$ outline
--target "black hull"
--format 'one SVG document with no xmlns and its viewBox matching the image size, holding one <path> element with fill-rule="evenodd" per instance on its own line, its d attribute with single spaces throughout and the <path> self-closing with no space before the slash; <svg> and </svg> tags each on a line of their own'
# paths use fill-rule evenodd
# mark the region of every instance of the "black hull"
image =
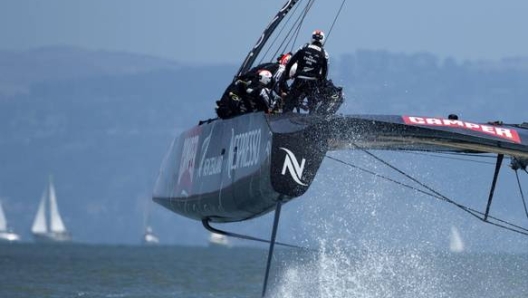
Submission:
<svg viewBox="0 0 528 298">
<path fill-rule="evenodd" d="M 254 113 L 227 120 L 217 120 L 194 128 L 184 133 L 173 143 L 161 169 L 154 193 L 154 200 L 172 211 L 197 220 L 207 219 L 214 222 L 225 222 L 240 221 L 261 215 L 273 210 L 278 199 L 286 202 L 301 195 L 307 190 L 317 171 L 326 151 L 326 142 L 317 142 L 318 137 L 311 132 L 295 126 L 288 127 L 287 121 L 278 127 L 281 132 L 273 132 L 274 123 L 262 113 Z M 287 152 L 283 149 L 287 149 L 296 154 L 297 161 L 290 160 L 285 176 L 280 174 Z M 294 167 L 301 162 L 305 161 L 302 172 Z M 291 170 L 297 179 L 302 179 L 301 185 L 293 180 Z"/>
<path fill-rule="evenodd" d="M 479 124 L 457 120 L 417 117 L 378 115 L 317 116 L 301 114 L 266 115 L 262 113 L 253 113 L 226 120 L 216 120 L 196 127 L 184 133 L 174 141 L 163 163 L 154 192 L 153 198 L 156 202 L 173 211 L 189 218 L 217 222 L 228 222 L 241 221 L 262 215 L 274 209 L 278 200 L 286 202 L 305 193 L 312 182 L 327 151 L 332 150 L 362 149 L 405 150 L 443 152 L 492 153 L 528 158 L 528 129 L 520 125 L 505 125 Z"/>
</svg>

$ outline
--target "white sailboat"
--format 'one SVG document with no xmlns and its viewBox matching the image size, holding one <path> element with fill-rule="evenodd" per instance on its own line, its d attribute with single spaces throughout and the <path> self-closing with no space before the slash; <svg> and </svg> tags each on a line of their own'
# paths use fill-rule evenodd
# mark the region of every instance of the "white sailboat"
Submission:
<svg viewBox="0 0 528 298">
<path fill-rule="evenodd" d="M 211 233 L 209 237 L 209 246 L 212 247 L 231 247 L 231 244 L 228 238 L 224 235 L 219 234 L 215 233 Z"/>
<path fill-rule="evenodd" d="M 150 223 L 150 207 L 152 203 L 151 199 L 146 199 L 145 201 L 144 216 L 144 220 L 143 225 L 145 229 L 144 232 L 141 242 L 144 245 L 156 245 L 160 243 L 158 236 L 154 233 Z"/>
<path fill-rule="evenodd" d="M 2 203 L 0 200 L 0 242 L 9 242 L 18 241 L 20 240 L 20 236 L 9 229 L 5 215 L 2 205 Z"/>
<path fill-rule="evenodd" d="M 32 231 L 35 241 L 42 242 L 67 242 L 71 241 L 71 235 L 67 230 L 60 215 L 57 203 L 57 199 L 55 189 L 52 181 L 50 177 L 49 183 L 42 196 L 36 216 L 33 223 L 31 231 Z"/>
<path fill-rule="evenodd" d="M 450 243 L 450 251 L 452 252 L 459 253 L 464 251 L 465 250 L 465 246 L 461 236 L 458 230 L 455 226 L 451 226 Z"/>
<path fill-rule="evenodd" d="M 142 242 L 145 245 L 155 245 L 159 244 L 159 239 L 153 232 L 152 228 L 149 226 L 147 226 L 143 237 Z"/>
</svg>

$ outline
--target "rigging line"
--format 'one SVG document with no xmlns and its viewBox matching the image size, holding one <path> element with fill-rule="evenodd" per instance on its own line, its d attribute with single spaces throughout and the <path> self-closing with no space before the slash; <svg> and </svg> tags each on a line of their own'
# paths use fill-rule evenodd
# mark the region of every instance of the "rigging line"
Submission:
<svg viewBox="0 0 528 298">
<path fill-rule="evenodd" d="M 473 209 L 449 199 L 444 196 L 430 193 L 423 190 L 404 183 L 385 176 L 366 169 L 360 167 L 346 162 L 330 156 L 326 155 L 325 157 L 356 169 L 363 171 L 367 173 L 388 181 L 410 189 L 448 203 L 452 204 L 460 209 L 477 218 L 478 219 L 483 220 L 479 215 L 483 216 L 485 213 Z"/>
<path fill-rule="evenodd" d="M 515 230 L 520 230 L 528 232 L 528 228 L 525 228 L 516 224 L 514 224 L 505 220 L 495 217 L 490 216 L 492 215 L 488 215 L 488 220 L 483 219 L 485 218 L 480 218 L 484 223 L 488 223 L 501 227 L 505 227 L 503 228 L 509 227 Z M 490 217 L 493 221 L 494 220 L 503 224 L 503 225 L 489 221 Z M 483 213 L 479 212 L 479 213 L 483 215 Z"/>
<path fill-rule="evenodd" d="M 418 184 L 432 192 L 438 196 L 437 198 L 452 204 L 456 206 L 462 210 L 474 216 L 487 223 L 512 231 L 522 234 L 528 235 L 528 229 L 523 228 L 506 221 L 494 217 L 494 219 L 509 226 L 507 226 L 496 223 L 488 222 L 485 218 L 481 218 L 474 213 L 484 215 L 481 212 L 474 210 L 456 202 L 441 194 L 437 191 L 394 166 L 365 149 L 361 147 L 354 143 L 352 143 L 352 147 L 353 146 L 375 159 L 403 175 Z M 510 228 L 515 227 L 516 229 Z"/>
<path fill-rule="evenodd" d="M 282 34 L 285 29 L 290 21 L 291 21 L 295 14 L 295 13 L 300 6 L 296 4 L 293 8 L 288 14 L 288 16 L 286 20 L 281 27 L 281 28 L 273 40 L 267 48 L 259 63 L 260 65 L 264 60 L 265 58 L 268 54 L 272 47 L 277 41 Z M 274 55 L 271 59 L 273 60 L 273 57 L 277 56 L 278 53 L 283 46 L 286 40 L 291 39 L 290 35 L 291 33 L 291 28 L 290 30 L 283 39 L 281 43 L 276 51 Z M 294 26 L 299 21 L 299 17 L 296 18 L 298 19 L 294 22 Z"/>
<path fill-rule="evenodd" d="M 325 157 L 332 160 L 357 169 L 386 180 L 422 193 L 429 196 L 451 204 L 474 217 L 485 223 L 489 224 L 514 232 L 528 236 L 528 229 L 522 227 L 501 219 L 490 215 L 488 215 L 488 221 L 484 220 L 484 213 L 474 209 L 458 203 L 446 197 L 441 195 L 439 196 L 414 187 L 403 183 L 382 175 L 374 172 L 355 165 L 351 164 L 339 159 L 326 155 Z M 489 219 L 499 222 L 499 223 L 494 222 Z"/>
<path fill-rule="evenodd" d="M 525 213 L 528 218 L 528 211 L 525 199 L 522 188 L 518 174 L 518 171 L 515 171 L 515 174 L 517 181 L 520 193 L 522 202 L 523 204 Z"/>
<path fill-rule="evenodd" d="M 441 198 L 446 201 L 456 203 L 437 191 L 420 181 L 408 174 L 379 157 L 370 152 L 354 143 L 352 143 L 352 146 L 361 151 L 362 151 L 376 160 L 399 173 L 405 177 L 416 183 L 421 186 L 430 191 Z"/>
<path fill-rule="evenodd" d="M 511 223 L 500 220 L 501 221 L 508 225 L 503 225 L 487 220 L 481 219 L 483 222 L 488 224 L 493 225 L 500 228 L 514 232 L 524 235 L 528 236 L 528 229 L 520 227 L 516 225 L 511 224 Z"/>
<path fill-rule="evenodd" d="M 310 9 L 311 3 L 315 0 L 310 0 L 306 5 L 304 9 L 305 11 L 304 15 L 302 11 L 294 23 L 293 26 L 291 26 L 289 31 L 286 36 L 287 38 L 284 39 L 280 46 L 283 50 L 282 49 L 283 54 L 291 43 L 291 47 L 289 52 L 293 52 L 293 49 L 295 42 L 293 41 L 298 35 L 303 22 L 306 15 Z M 296 9 L 301 6 L 296 6 L 295 9 Z M 289 41 L 286 43 L 284 42 Z"/>
<path fill-rule="evenodd" d="M 386 161 L 375 155 L 367 150 L 360 147 L 353 143 L 352 145 L 369 155 L 375 159 L 408 178 L 417 183 L 423 187 L 442 197 L 442 199 L 458 207 L 483 221 L 504 229 L 508 230 L 522 234 L 528 235 L 528 229 L 519 226 L 504 220 L 497 218 L 492 218 L 495 220 L 503 223 L 504 225 L 488 221 L 489 215 L 487 212 L 485 214 L 481 212 L 475 211 L 479 214 L 484 215 L 483 219 L 479 217 L 474 214 L 475 210 L 469 208 L 450 199 L 436 191 L 427 185 L 419 181 L 410 175 L 390 164 Z"/>
<path fill-rule="evenodd" d="M 361 167 L 352 164 L 336 158 L 331 156 L 325 155 L 326 158 L 330 159 L 348 166 L 354 168 L 372 175 L 377 177 L 399 185 L 424 194 L 429 196 L 438 197 L 433 194 L 412 186 L 385 176 Z"/>
<path fill-rule="evenodd" d="M 466 211 L 470 214 L 482 221 L 482 222 L 491 224 L 496 226 L 502 228 L 523 234 L 525 234 L 526 233 L 520 231 L 524 231 L 528 233 L 528 229 L 518 225 L 496 217 L 489 215 L 488 216 L 488 220 L 484 219 L 485 213 L 478 211 L 468 207 L 465 207 L 468 209 L 464 211 Z M 498 222 L 502 224 L 500 224 L 490 221 L 490 219 Z"/>
<path fill-rule="evenodd" d="M 289 52 L 293 52 L 293 48 L 298 36 L 304 20 L 315 0 L 309 0 L 302 11 L 299 14 L 299 15 L 284 38 L 279 47 L 276 51 L 274 56 L 277 56 L 280 49 L 284 47 L 283 53 L 284 51 L 285 53 L 291 41 L 291 47 Z M 288 23 L 295 14 L 296 11 L 299 6 L 295 6 L 290 15 L 287 22 Z M 287 27 L 285 23 L 280 32 L 276 37 L 274 43 L 282 33 L 282 31 Z M 271 49 L 270 46 L 261 60 L 261 63 L 265 57 Z M 289 41 L 286 43 L 285 45 L 285 41 Z"/>
<path fill-rule="evenodd" d="M 339 17 L 343 7 L 346 1 L 347 0 L 343 0 L 339 9 L 337 13 L 329 30 L 327 35 L 325 43 L 327 42 L 330 36 L 334 26 L 338 18 Z"/>
<path fill-rule="evenodd" d="M 309 0 L 302 16 L 301 18 L 300 16 L 300 22 L 295 30 L 296 32 L 294 40 L 292 44 L 292 49 L 295 44 L 296 44 L 302 25 L 303 22 L 314 3 L 316 1 L 314 0 Z"/>
<path fill-rule="evenodd" d="M 417 152 L 405 151 L 401 150 L 403 151 L 399 151 L 399 152 L 407 154 L 413 154 L 417 155 L 428 156 L 436 158 L 440 158 L 454 160 L 458 160 L 467 162 L 471 162 L 483 164 L 493 164 L 495 163 L 484 161 L 482 161 L 464 158 L 460 157 L 460 158 L 444 156 L 439 154 L 443 154 L 444 153 L 430 154 L 421 152 Z M 456 155 L 465 156 L 465 154 L 461 154 L 445 153 L 447 154 L 451 154 Z M 479 157 L 489 157 L 487 156 L 476 156 Z M 470 156 L 472 155 L 467 155 Z"/>
<path fill-rule="evenodd" d="M 301 16 L 299 16 L 287 34 L 288 39 L 285 39 L 281 45 L 281 48 L 284 48 L 283 52 L 286 52 L 288 47 L 291 49 L 287 52 L 292 52 L 293 54 L 293 50 L 295 43 L 295 41 L 299 33 L 304 18 Z M 285 44 L 283 43 L 287 40 L 289 41 Z"/>
<path fill-rule="evenodd" d="M 516 224 L 514 224 L 505 220 L 503 220 L 499 218 L 488 215 L 488 220 L 483 219 L 485 218 L 481 218 L 479 219 L 485 223 L 487 223 L 502 228 L 522 234 L 528 235 L 528 228 L 525 228 Z M 500 223 L 498 223 L 489 220 L 490 218 L 496 221 Z"/>
</svg>

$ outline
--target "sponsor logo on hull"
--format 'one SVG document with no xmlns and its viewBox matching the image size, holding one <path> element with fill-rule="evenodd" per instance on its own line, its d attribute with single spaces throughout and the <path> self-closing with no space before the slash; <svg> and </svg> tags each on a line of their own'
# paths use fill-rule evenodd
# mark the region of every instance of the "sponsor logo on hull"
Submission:
<svg viewBox="0 0 528 298">
<path fill-rule="evenodd" d="M 513 142 L 517 143 L 521 143 L 521 141 L 517 131 L 513 129 L 497 126 L 491 125 L 479 124 L 458 120 L 446 119 L 442 118 L 424 117 L 407 116 L 403 116 L 404 123 L 409 125 L 430 126 L 436 126 L 454 128 L 460 128 L 469 130 L 490 135 L 507 140 Z"/>
<path fill-rule="evenodd" d="M 281 174 L 284 175 L 288 172 L 294 181 L 298 184 L 304 186 L 308 185 L 302 181 L 302 177 L 306 160 L 305 158 L 302 158 L 300 165 L 297 159 L 293 152 L 286 148 L 281 147 L 278 149 L 285 151 L 286 154 L 282 169 Z"/>
<path fill-rule="evenodd" d="M 216 175 L 222 173 L 222 166 L 224 158 L 224 154 L 210 157 L 206 157 L 207 153 L 208 153 L 212 135 L 214 131 L 212 128 L 210 133 L 204 140 L 202 144 L 201 153 L 201 159 L 198 172 L 198 177 L 204 177 Z M 217 147 L 213 149 L 218 149 Z"/>
<path fill-rule="evenodd" d="M 183 143 L 182 154 L 178 175 L 177 186 L 177 193 L 187 195 L 191 193 L 194 175 L 195 163 L 197 152 L 199 139 L 199 135 L 200 131 L 199 130 L 195 131 L 192 131 L 185 139 Z"/>
<path fill-rule="evenodd" d="M 230 144 L 230 148 L 228 158 L 228 177 L 231 178 L 231 171 L 234 170 L 258 165 L 260 157 L 261 135 L 261 129 L 255 129 L 247 132 L 236 134 L 232 130 L 232 136 Z"/>
</svg>

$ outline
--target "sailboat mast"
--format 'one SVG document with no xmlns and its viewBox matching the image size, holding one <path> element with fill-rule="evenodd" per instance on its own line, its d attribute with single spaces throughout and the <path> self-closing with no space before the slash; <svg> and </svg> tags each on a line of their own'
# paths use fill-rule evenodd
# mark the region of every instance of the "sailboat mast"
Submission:
<svg viewBox="0 0 528 298">
<path fill-rule="evenodd" d="M 239 70 L 235 79 L 249 70 L 262 49 L 268 40 L 271 35 L 277 27 L 287 14 L 299 0 L 288 0 L 276 15 L 265 29 L 255 45 L 250 52 L 249 52 Z"/>
</svg>

